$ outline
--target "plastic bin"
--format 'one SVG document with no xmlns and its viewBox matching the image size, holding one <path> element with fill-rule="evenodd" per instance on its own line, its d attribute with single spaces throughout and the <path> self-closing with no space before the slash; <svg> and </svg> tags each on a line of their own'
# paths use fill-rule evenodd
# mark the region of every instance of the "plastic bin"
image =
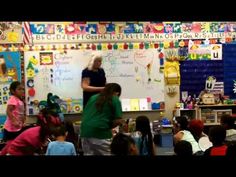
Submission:
<svg viewBox="0 0 236 177">
<path fill-rule="evenodd" d="M 163 147 L 173 147 L 173 134 L 171 133 L 172 134 L 168 133 L 165 133 L 163 134 L 164 133 L 160 134 L 160 146 Z"/>
</svg>

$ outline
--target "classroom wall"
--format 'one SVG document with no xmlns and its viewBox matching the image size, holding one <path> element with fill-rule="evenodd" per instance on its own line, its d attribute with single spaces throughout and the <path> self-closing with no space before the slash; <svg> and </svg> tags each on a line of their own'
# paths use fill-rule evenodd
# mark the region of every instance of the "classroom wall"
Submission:
<svg viewBox="0 0 236 177">
<path fill-rule="evenodd" d="M 219 22 L 215 23 L 204 22 L 182 23 L 161 23 L 153 24 L 148 22 L 144 24 L 138 24 L 138 26 L 134 24 L 123 22 L 125 27 L 121 29 L 120 25 L 115 25 L 113 32 L 107 29 L 111 26 L 106 24 L 108 36 L 102 36 L 101 24 L 97 25 L 96 22 L 87 25 L 86 30 L 76 31 L 73 33 L 67 30 L 72 27 L 79 26 L 81 30 L 87 24 L 74 24 L 74 22 L 32 22 L 31 25 L 37 24 L 31 30 L 33 29 L 34 44 L 33 48 L 27 47 L 23 49 L 18 45 L 19 50 L 23 51 L 32 50 L 40 50 L 41 47 L 44 50 L 55 50 L 55 44 L 54 37 L 59 37 L 59 39 L 56 38 L 61 50 L 68 49 L 87 49 L 89 42 L 92 42 L 92 50 L 103 50 L 103 42 L 106 43 L 115 42 L 116 44 L 123 43 L 121 47 L 130 43 L 135 42 L 137 44 L 132 45 L 132 49 L 137 47 L 145 50 L 152 46 L 157 45 L 159 49 L 173 48 L 173 46 L 182 47 L 188 45 L 188 39 L 195 40 L 196 43 L 203 42 L 204 36 L 208 36 L 211 43 L 218 38 L 226 39 L 226 43 L 229 39 L 233 40 L 231 32 L 236 33 L 236 28 L 234 22 L 225 24 Z M 171 97 L 166 91 L 167 86 L 165 86 L 164 92 L 165 104 L 165 117 L 171 119 L 173 110 L 180 97 L 179 86 L 176 86 L 176 93 Z M 66 118 L 77 120 L 80 118 L 80 114 L 74 114 L 70 115 L 66 115 Z M 8 45 L 7 47 L 3 46 L 3 49 L 7 51 L 10 50 L 14 51 L 17 45 Z M 144 114 L 149 114 L 153 118 L 158 114 L 155 112 L 146 113 Z M 230 92 L 232 88 L 232 79 L 229 84 L 231 85 Z M 120 49 L 118 44 L 115 50 Z M 60 30 L 61 30 L 60 26 L 64 28 L 61 33 Z M 146 49 L 146 42 L 152 42 L 148 44 Z M 88 30 L 94 28 L 96 31 Z M 63 40 L 58 40 L 64 37 L 66 38 Z M 55 24 L 55 31 L 52 30 Z M 134 113 L 134 117 L 139 114 Z M 29 118 L 31 122 L 34 118 Z M 47 26 L 43 24 L 51 24 Z M 158 26 L 162 28 L 154 28 Z M 143 27 L 141 31 L 139 27 Z M 210 26 L 210 30 L 206 28 Z M 159 31 L 155 30 L 157 29 L 162 29 Z M 97 33 L 99 36 L 95 37 Z M 56 24 L 60 24 L 57 27 Z M 182 77 L 181 79 L 181 85 L 182 83 Z M 112 49 L 114 49 L 114 45 Z"/>
<path fill-rule="evenodd" d="M 177 86 L 175 86 L 177 91 L 175 95 L 173 96 L 169 96 L 167 93 L 166 88 L 165 91 L 165 117 L 169 118 L 168 119 L 172 120 L 173 115 L 173 111 L 175 108 L 176 103 L 179 102 L 180 98 L 180 93 L 179 89 L 180 90 L 179 86 L 175 85 Z"/>
</svg>

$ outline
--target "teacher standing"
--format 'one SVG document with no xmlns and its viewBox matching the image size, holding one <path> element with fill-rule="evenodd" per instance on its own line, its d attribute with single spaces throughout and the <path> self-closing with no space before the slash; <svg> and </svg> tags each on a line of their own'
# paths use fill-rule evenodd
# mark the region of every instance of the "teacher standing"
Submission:
<svg viewBox="0 0 236 177">
<path fill-rule="evenodd" d="M 87 67 L 82 71 L 81 86 L 83 90 L 83 107 L 84 109 L 90 97 L 100 92 L 104 89 L 106 83 L 106 79 L 105 72 L 101 67 L 102 63 L 102 56 L 98 54 L 93 54 L 91 59 L 89 62 Z"/>
</svg>

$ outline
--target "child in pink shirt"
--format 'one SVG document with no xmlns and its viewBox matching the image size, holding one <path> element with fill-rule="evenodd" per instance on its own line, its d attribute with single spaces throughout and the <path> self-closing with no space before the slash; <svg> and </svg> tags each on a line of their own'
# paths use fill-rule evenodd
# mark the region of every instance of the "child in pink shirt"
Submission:
<svg viewBox="0 0 236 177">
<path fill-rule="evenodd" d="M 25 122 L 25 111 L 23 99 L 24 93 L 24 88 L 22 84 L 18 81 L 13 81 L 10 86 L 10 90 L 11 96 L 7 103 L 7 107 L 6 114 L 7 112 L 7 117 L 6 121 L 4 125 L 4 136 L 3 138 L 5 141 L 12 140 L 20 134 L 23 126 Z"/>
</svg>

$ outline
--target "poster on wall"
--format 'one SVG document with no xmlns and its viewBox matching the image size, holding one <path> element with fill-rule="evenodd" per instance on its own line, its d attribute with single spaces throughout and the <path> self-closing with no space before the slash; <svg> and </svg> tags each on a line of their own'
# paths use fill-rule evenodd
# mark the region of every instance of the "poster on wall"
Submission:
<svg viewBox="0 0 236 177">
<path fill-rule="evenodd" d="M 10 83 L 1 83 L 0 86 L 0 114 L 5 115 L 6 113 L 7 102 L 10 96 L 10 91 L 9 89 Z"/>
<path fill-rule="evenodd" d="M 191 44 L 193 45 L 189 45 L 189 50 L 188 59 L 191 60 L 222 60 L 222 44 Z"/>
<path fill-rule="evenodd" d="M 211 44 L 211 60 L 222 60 L 222 44 Z"/>
<path fill-rule="evenodd" d="M 20 81 L 21 79 L 21 63 L 20 58 L 21 56 L 20 52 L 0 52 L 0 114 L 6 114 L 6 105 L 10 95 L 9 90 L 10 83 L 13 81 Z"/>
<path fill-rule="evenodd" d="M 190 60 L 210 60 L 211 58 L 211 45 L 203 44 L 192 44 L 194 45 L 189 45 L 189 51 L 188 49 L 189 53 L 188 58 Z"/>
<path fill-rule="evenodd" d="M 206 79 L 205 88 L 207 90 L 212 90 L 214 87 L 216 82 L 216 78 L 214 76 L 210 76 Z"/>
<path fill-rule="evenodd" d="M 20 52 L 0 52 L 0 83 L 12 82 L 13 81 L 21 80 L 21 65 L 20 56 L 21 56 Z"/>
<path fill-rule="evenodd" d="M 21 22 L 0 22 L 0 44 L 15 43 L 22 43 L 22 26 Z"/>
</svg>

